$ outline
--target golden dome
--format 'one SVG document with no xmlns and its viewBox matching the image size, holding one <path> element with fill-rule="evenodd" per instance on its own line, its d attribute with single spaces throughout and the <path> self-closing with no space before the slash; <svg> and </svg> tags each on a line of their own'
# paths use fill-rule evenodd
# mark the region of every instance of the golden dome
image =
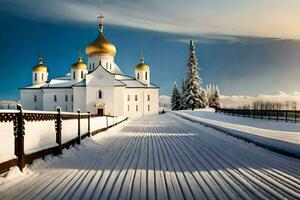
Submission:
<svg viewBox="0 0 300 200">
<path fill-rule="evenodd" d="M 78 59 L 78 61 L 72 65 L 72 69 L 79 70 L 86 70 L 87 69 L 87 65 L 83 62 L 83 60 L 81 56 L 79 56 Z"/>
<path fill-rule="evenodd" d="M 135 70 L 138 71 L 150 71 L 150 66 L 144 63 L 144 57 L 141 58 L 141 63 L 137 65 L 136 64 Z"/>
<path fill-rule="evenodd" d="M 116 54 L 116 48 L 112 43 L 107 40 L 106 39 L 103 32 L 104 25 L 103 21 L 104 17 L 102 14 L 99 17 L 99 28 L 100 32 L 98 36 L 95 41 L 94 41 L 89 45 L 86 48 L 86 53 L 88 56 L 99 55 L 109 55 L 114 57 Z"/>
<path fill-rule="evenodd" d="M 38 65 L 34 66 L 32 70 L 34 72 L 48 72 L 48 67 L 44 65 L 43 60 L 43 58 L 39 58 L 39 62 Z"/>
<path fill-rule="evenodd" d="M 150 69 L 149 65 L 148 65 L 144 63 L 139 63 L 141 64 L 136 65 L 135 70 L 140 71 L 149 71 Z"/>
</svg>

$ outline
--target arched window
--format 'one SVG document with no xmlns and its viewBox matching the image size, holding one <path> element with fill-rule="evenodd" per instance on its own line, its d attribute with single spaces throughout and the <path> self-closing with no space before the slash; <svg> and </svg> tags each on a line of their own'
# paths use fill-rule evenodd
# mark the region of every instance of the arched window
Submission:
<svg viewBox="0 0 300 200">
<path fill-rule="evenodd" d="M 145 72 L 145 80 L 148 80 L 148 72 Z"/>
<path fill-rule="evenodd" d="M 68 102 L 68 95 L 65 95 L 65 101 Z"/>
<path fill-rule="evenodd" d="M 137 73 L 137 79 L 139 79 L 139 73 Z"/>
<path fill-rule="evenodd" d="M 95 65 L 93 62 L 93 70 L 95 66 Z"/>
<path fill-rule="evenodd" d="M 106 62 L 106 69 L 108 69 L 108 62 Z"/>
<path fill-rule="evenodd" d="M 135 101 L 138 101 L 138 95 L 135 95 Z"/>
<path fill-rule="evenodd" d="M 37 73 L 34 73 L 34 80 L 37 81 Z"/>
<path fill-rule="evenodd" d="M 100 89 L 98 92 L 98 98 L 101 99 L 102 97 L 102 91 Z"/>
<path fill-rule="evenodd" d="M 73 79 L 75 79 L 76 78 L 75 73 L 75 71 L 73 71 Z"/>
<path fill-rule="evenodd" d="M 57 102 L 57 97 L 58 96 L 54 95 L 54 102 Z"/>
<path fill-rule="evenodd" d="M 83 71 L 81 71 L 81 77 L 83 80 L 84 73 L 83 75 Z"/>
<path fill-rule="evenodd" d="M 110 69 L 112 69 L 112 64 L 110 62 Z"/>
<path fill-rule="evenodd" d="M 148 111 L 150 111 L 150 105 L 148 105 Z"/>
<path fill-rule="evenodd" d="M 136 111 L 138 111 L 138 105 L 136 105 Z"/>
<path fill-rule="evenodd" d="M 147 100 L 150 101 L 150 95 L 148 93 L 147 98 Z"/>
<path fill-rule="evenodd" d="M 43 82 L 44 80 L 44 73 L 42 73 L 42 77 L 41 78 Z"/>
<path fill-rule="evenodd" d="M 37 102 L 37 97 L 38 96 L 34 95 L 34 102 Z"/>
</svg>

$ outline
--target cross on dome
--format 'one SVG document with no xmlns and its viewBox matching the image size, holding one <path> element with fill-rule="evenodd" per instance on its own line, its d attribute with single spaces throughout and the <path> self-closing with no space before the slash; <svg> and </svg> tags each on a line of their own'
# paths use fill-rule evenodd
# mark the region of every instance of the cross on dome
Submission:
<svg viewBox="0 0 300 200">
<path fill-rule="evenodd" d="M 143 65 L 144 61 L 144 54 L 142 49 L 141 51 L 141 62 Z"/>
<path fill-rule="evenodd" d="M 100 13 L 99 17 L 98 15 L 99 24 L 99 28 L 101 33 L 103 33 L 104 19 L 104 17 L 102 13 Z"/>
</svg>

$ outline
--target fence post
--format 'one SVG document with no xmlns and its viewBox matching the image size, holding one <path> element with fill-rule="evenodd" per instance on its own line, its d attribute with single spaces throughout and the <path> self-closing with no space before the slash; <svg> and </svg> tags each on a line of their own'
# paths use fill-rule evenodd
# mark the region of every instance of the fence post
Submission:
<svg viewBox="0 0 300 200">
<path fill-rule="evenodd" d="M 90 127 L 90 123 L 91 119 L 90 121 L 91 116 L 89 111 L 87 112 L 88 114 L 88 137 L 92 136 L 91 135 Z"/>
<path fill-rule="evenodd" d="M 81 139 L 80 124 L 80 117 L 81 119 L 80 114 L 80 109 L 77 109 L 78 117 L 78 135 L 77 144 L 81 144 Z"/>
<path fill-rule="evenodd" d="M 19 110 L 19 113 L 17 113 L 16 118 L 15 131 L 14 136 L 15 134 L 15 154 L 17 157 L 17 165 L 22 172 L 25 165 L 25 160 L 24 145 L 25 125 L 23 113 L 22 107 L 19 103 L 17 106 L 17 110 Z"/>
<path fill-rule="evenodd" d="M 61 108 L 59 107 L 57 107 L 57 112 L 58 112 L 56 116 L 56 122 L 55 120 L 56 128 L 56 141 L 59 146 L 58 150 L 58 154 L 62 154 L 62 131 L 61 133 L 62 127 L 62 123 L 61 112 Z"/>
</svg>

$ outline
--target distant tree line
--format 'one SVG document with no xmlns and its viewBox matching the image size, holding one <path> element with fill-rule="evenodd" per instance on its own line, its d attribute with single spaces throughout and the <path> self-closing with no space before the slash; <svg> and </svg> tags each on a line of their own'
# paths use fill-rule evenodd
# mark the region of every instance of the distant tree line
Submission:
<svg viewBox="0 0 300 200">
<path fill-rule="evenodd" d="M 220 100 L 220 93 L 218 87 L 210 85 L 205 90 L 201 87 L 202 81 L 198 73 L 198 64 L 195 51 L 195 47 L 194 42 L 190 39 L 190 54 L 187 65 L 187 77 L 182 80 L 182 87 L 180 92 L 177 86 L 176 82 L 174 82 L 171 99 L 171 110 L 184 110 L 189 109 L 193 110 L 197 108 L 214 107 L 221 107 Z"/>
<path fill-rule="evenodd" d="M 238 109 L 246 109 L 263 110 L 296 110 L 297 108 L 297 102 L 295 101 L 288 101 L 282 102 L 270 101 L 256 100 L 258 101 L 254 101 L 252 104 L 241 106 L 239 106 Z"/>
</svg>

